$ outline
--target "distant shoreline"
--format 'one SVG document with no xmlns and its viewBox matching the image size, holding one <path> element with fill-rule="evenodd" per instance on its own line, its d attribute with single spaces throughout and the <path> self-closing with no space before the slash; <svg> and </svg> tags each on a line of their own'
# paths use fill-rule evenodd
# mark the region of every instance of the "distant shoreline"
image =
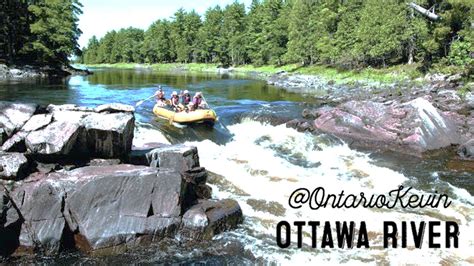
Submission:
<svg viewBox="0 0 474 266">
<path fill-rule="evenodd" d="M 366 82 L 375 82 L 385 84 L 400 82 L 410 82 L 423 77 L 423 74 L 417 69 L 418 65 L 399 65 L 383 69 L 367 68 L 359 70 L 341 70 L 331 67 L 322 65 L 302 66 L 295 64 L 280 66 L 274 66 L 270 65 L 264 66 L 259 66 L 245 65 L 234 67 L 224 68 L 217 64 L 193 63 L 163 63 L 153 64 L 131 63 L 115 63 L 113 64 L 78 64 L 87 68 L 102 68 L 125 69 L 147 69 L 157 71 L 188 72 L 221 73 L 251 74 L 259 76 L 265 79 L 273 75 L 286 72 L 291 75 L 305 75 L 316 76 L 338 84 L 345 84 L 363 81 Z"/>
</svg>

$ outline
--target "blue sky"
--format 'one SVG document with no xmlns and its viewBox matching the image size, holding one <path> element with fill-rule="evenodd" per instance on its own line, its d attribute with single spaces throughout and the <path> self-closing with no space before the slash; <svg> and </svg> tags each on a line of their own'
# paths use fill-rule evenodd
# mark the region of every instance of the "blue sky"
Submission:
<svg viewBox="0 0 474 266">
<path fill-rule="evenodd" d="M 170 18 L 176 10 L 182 7 L 189 11 L 193 9 L 202 15 L 207 8 L 219 5 L 222 7 L 235 1 L 233 0 L 188 1 L 182 0 L 165 1 L 161 0 L 82 0 L 83 8 L 83 13 L 80 17 L 79 26 L 83 33 L 79 40 L 80 47 L 85 46 L 90 38 L 94 35 L 100 38 L 108 31 L 131 26 L 146 29 L 153 22 L 161 18 Z M 246 7 L 250 6 L 251 0 L 238 0 L 242 3 L 245 3 Z"/>
</svg>

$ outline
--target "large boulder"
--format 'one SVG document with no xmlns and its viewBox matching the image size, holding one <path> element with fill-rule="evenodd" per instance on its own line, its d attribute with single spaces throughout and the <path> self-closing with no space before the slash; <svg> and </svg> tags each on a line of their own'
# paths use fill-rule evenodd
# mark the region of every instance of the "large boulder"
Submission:
<svg viewBox="0 0 474 266">
<path fill-rule="evenodd" d="M 3 128 L 7 136 L 11 136 L 17 131 L 31 118 L 38 108 L 38 105 L 34 104 L 25 104 L 6 102 L 0 101 L 0 128 Z"/>
<path fill-rule="evenodd" d="M 27 158 L 23 154 L 19 153 L 0 153 L 0 179 L 9 180 L 18 180 L 22 179 L 28 175 L 30 168 L 30 164 Z"/>
<path fill-rule="evenodd" d="M 133 113 L 123 113 L 93 113 L 84 118 L 81 122 L 86 131 L 86 138 L 85 142 L 92 156 L 103 158 L 117 158 L 124 157 L 129 154 L 131 150 L 134 131 L 134 125 L 135 121 Z"/>
<path fill-rule="evenodd" d="M 460 138 L 455 122 L 440 112 L 428 101 L 422 98 L 418 98 L 405 104 L 393 104 L 389 105 L 368 101 L 351 101 L 334 108 L 324 110 L 321 115 L 314 122 L 314 126 L 322 132 L 329 133 L 350 141 L 353 145 L 375 147 L 392 150 L 419 156 L 424 152 L 449 146 L 453 144 L 459 144 Z"/>
<path fill-rule="evenodd" d="M 218 233 L 235 228 L 242 222 L 243 218 L 242 210 L 236 201 L 231 199 L 226 199 L 217 201 L 211 200 L 206 200 L 199 203 L 190 208 L 183 216 L 182 225 L 178 236 L 183 239 L 196 241 L 209 240 Z"/>
<path fill-rule="evenodd" d="M 183 201 L 186 196 L 186 187 L 180 175 L 174 171 L 140 166 L 124 165 L 101 167 L 86 167 L 73 170 L 68 174 L 68 178 L 80 180 L 78 185 L 66 200 L 66 215 L 71 231 L 77 232 L 75 237 L 77 246 L 84 251 L 91 251 L 114 247 L 133 241 L 140 235 L 151 235 L 156 239 L 171 236 L 180 224 L 180 216 L 183 212 Z"/>
</svg>

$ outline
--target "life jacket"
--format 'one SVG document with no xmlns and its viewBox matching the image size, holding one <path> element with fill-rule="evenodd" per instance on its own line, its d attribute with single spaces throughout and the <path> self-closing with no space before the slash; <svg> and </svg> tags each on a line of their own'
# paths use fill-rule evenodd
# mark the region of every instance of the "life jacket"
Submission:
<svg viewBox="0 0 474 266">
<path fill-rule="evenodd" d="M 182 104 L 184 105 L 188 105 L 191 101 L 191 97 L 188 93 L 187 95 L 183 95 L 182 98 Z"/>
<path fill-rule="evenodd" d="M 178 96 L 174 96 L 171 98 L 171 102 L 173 106 L 178 106 L 179 104 L 179 98 Z"/>
<path fill-rule="evenodd" d="M 202 101 L 202 98 L 198 97 L 193 97 L 193 106 L 196 110 L 198 108 Z"/>
</svg>

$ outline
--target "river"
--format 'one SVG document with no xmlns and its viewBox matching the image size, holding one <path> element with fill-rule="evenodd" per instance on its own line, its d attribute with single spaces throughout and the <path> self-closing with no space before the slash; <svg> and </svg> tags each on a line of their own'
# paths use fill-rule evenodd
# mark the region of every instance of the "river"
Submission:
<svg viewBox="0 0 474 266">
<path fill-rule="evenodd" d="M 150 142 L 184 143 L 198 147 L 201 164 L 215 174 L 210 180 L 214 198 L 235 198 L 242 207 L 245 217 L 244 223 L 236 230 L 219 235 L 211 242 L 185 246 L 174 240 L 154 246 L 132 250 L 118 256 L 98 257 L 86 257 L 75 252 L 64 254 L 57 258 L 43 257 L 20 259 L 27 262 L 62 263 L 150 263 L 163 262 L 223 264 L 266 263 L 296 264 L 301 263 L 341 263 L 353 262 L 377 264 L 422 264 L 433 263 L 460 264 L 473 261 L 473 246 L 474 190 L 473 173 L 449 170 L 444 154 L 424 160 L 409 158 L 390 153 L 372 153 L 352 149 L 345 143 L 331 136 L 301 133 L 280 124 L 298 116 L 305 107 L 319 105 L 315 97 L 286 91 L 247 76 L 234 76 L 213 74 L 165 73 L 142 70 L 116 70 L 96 69 L 95 74 L 87 77 L 75 76 L 63 81 L 48 81 L 0 83 L 0 100 L 93 106 L 113 102 L 135 105 L 139 101 L 152 95 L 158 85 L 162 85 L 168 98 L 173 90 L 202 91 L 209 104 L 219 116 L 219 122 L 212 128 L 205 126 L 182 127 L 156 118 L 152 113 L 153 101 L 147 101 L 136 109 L 137 126 L 134 140 L 135 144 Z M 449 208 L 404 209 L 399 207 L 392 209 L 337 209 L 329 208 L 312 210 L 305 206 L 296 210 L 288 207 L 288 198 L 295 189 L 323 187 L 330 193 L 340 193 L 342 189 L 347 193 L 385 194 L 401 185 L 413 186 L 415 194 L 428 195 L 435 191 L 448 194 L 453 203 Z M 275 243 L 276 225 L 280 220 L 295 221 L 343 221 L 366 222 L 371 248 L 327 249 L 311 248 L 311 238 L 305 233 L 303 248 L 298 248 L 294 245 L 287 249 L 280 249 Z M 408 249 L 383 249 L 382 221 L 433 221 L 456 221 L 460 224 L 459 249 L 428 249 L 427 244 L 421 249 L 415 249 L 409 239 Z M 318 241 L 321 241 L 322 229 L 318 229 Z"/>
</svg>

